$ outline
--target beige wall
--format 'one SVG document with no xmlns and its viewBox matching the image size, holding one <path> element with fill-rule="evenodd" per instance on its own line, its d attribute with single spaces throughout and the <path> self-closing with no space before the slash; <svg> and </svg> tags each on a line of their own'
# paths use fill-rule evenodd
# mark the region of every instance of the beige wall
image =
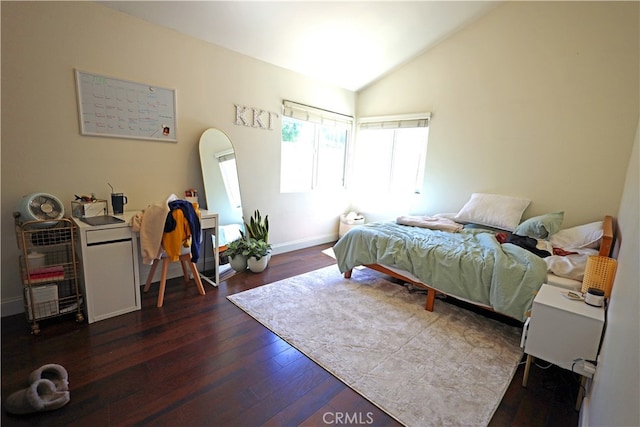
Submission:
<svg viewBox="0 0 640 427">
<path fill-rule="evenodd" d="M 430 131 L 423 196 L 411 205 L 395 207 L 401 212 L 408 207 L 416 213 L 457 212 L 472 192 L 493 192 L 526 197 L 533 201 L 524 216 L 564 210 L 566 226 L 599 219 L 606 214 L 616 215 L 638 118 L 639 89 L 639 2 L 506 2 L 426 53 L 358 94 L 358 117 L 430 111 L 434 114 Z"/>
<path fill-rule="evenodd" d="M 583 417 L 585 424 L 630 425 L 638 423 L 638 170 L 639 64 L 638 2 L 507 3 L 358 95 L 359 116 L 429 111 L 433 112 L 424 195 L 411 206 L 417 212 L 456 211 L 473 191 L 491 191 L 530 197 L 534 201 L 527 214 L 565 209 L 569 224 L 592 220 L 606 213 L 619 216 L 622 242 L 603 355 Z M 286 248 L 332 237 L 336 231 L 335 217 L 347 203 L 347 195 L 282 195 L 278 193 L 279 133 L 234 126 L 234 103 L 278 112 L 283 97 L 347 113 L 355 113 L 355 95 L 134 19 L 92 3 L 2 2 L 2 145 L 1 149 L 2 309 L 22 304 L 12 215 L 17 199 L 32 191 L 56 193 L 68 206 L 73 194 L 95 192 L 100 198 L 108 195 L 107 181 L 130 196 L 130 208 L 140 208 L 192 186 L 202 190 L 197 142 L 202 130 L 214 125 L 229 134 L 237 151 L 245 212 L 258 208 L 271 217 L 273 243 Z M 73 74 L 74 68 L 178 89 L 178 144 L 79 136 Z"/>
<path fill-rule="evenodd" d="M 236 148 L 245 215 L 257 208 L 270 216 L 271 229 L 270 238 L 277 251 L 337 239 L 338 217 L 348 206 L 346 194 L 279 194 L 280 133 L 235 125 L 235 103 L 279 113 L 283 98 L 354 115 L 355 93 L 333 87 L 125 15 L 92 2 L 2 2 L 2 211 L 2 302 L 22 304 L 12 212 L 21 196 L 37 191 L 51 193 L 62 199 L 68 210 L 74 194 L 95 192 L 97 196 L 106 198 L 110 191 L 108 182 L 129 196 L 128 210 L 139 209 L 166 198 L 171 192 L 180 195 L 191 186 L 203 191 L 198 149 L 199 136 L 207 127 L 217 127 L 229 135 Z M 115 77 L 177 89 L 178 143 L 81 136 L 79 130 L 73 68 Z"/>
<path fill-rule="evenodd" d="M 527 196 L 534 201 L 525 216 L 555 210 L 566 210 L 566 226 L 617 213 L 638 116 L 638 2 L 581 2 L 508 2 L 357 95 L 110 10 L 92 2 L 2 2 L 2 210 L 2 303 L 21 303 L 16 246 L 11 214 L 19 197 L 34 191 L 52 192 L 68 205 L 74 194 L 95 192 L 100 198 L 109 195 L 108 181 L 129 196 L 129 209 L 141 208 L 192 186 L 203 191 L 196 141 L 206 127 L 218 127 L 231 137 L 237 152 L 245 214 L 257 208 L 270 216 L 272 231 L 270 235 L 277 251 L 331 240 L 337 236 L 337 217 L 351 201 L 348 194 L 279 194 L 279 133 L 234 125 L 234 103 L 276 112 L 285 98 L 349 114 L 374 115 L 429 111 L 433 113 L 423 196 L 406 201 L 377 196 L 384 206 L 395 206 L 395 213 L 457 211 L 473 191 L 485 191 Z M 178 102 L 178 144 L 81 136 L 78 131 L 74 68 L 176 89 Z M 377 219 L 371 211 L 367 220 Z"/>
</svg>

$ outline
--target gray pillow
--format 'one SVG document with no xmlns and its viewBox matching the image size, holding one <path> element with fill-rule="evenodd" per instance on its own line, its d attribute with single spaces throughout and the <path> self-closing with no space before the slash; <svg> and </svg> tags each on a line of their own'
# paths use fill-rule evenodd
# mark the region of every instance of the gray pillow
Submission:
<svg viewBox="0 0 640 427">
<path fill-rule="evenodd" d="M 519 224 L 514 231 L 515 234 L 532 237 L 538 239 L 547 239 L 552 235 L 559 231 L 563 220 L 564 212 L 557 212 L 555 213 L 550 213 L 530 218 Z"/>
</svg>

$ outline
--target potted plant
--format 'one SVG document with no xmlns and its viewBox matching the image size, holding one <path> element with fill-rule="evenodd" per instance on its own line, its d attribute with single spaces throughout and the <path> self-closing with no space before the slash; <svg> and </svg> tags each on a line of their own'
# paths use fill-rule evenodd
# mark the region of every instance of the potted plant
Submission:
<svg viewBox="0 0 640 427">
<path fill-rule="evenodd" d="M 244 253 L 247 247 L 247 240 L 243 236 L 233 241 L 228 244 L 225 253 L 229 258 L 229 262 L 232 268 L 236 271 L 242 271 L 246 270 L 247 266 L 247 257 Z"/>
<path fill-rule="evenodd" d="M 257 242 L 264 242 L 262 243 L 258 243 L 260 249 L 256 249 L 258 256 L 256 257 L 256 261 L 260 260 L 260 264 L 264 263 L 266 268 L 271 256 L 271 246 L 268 241 L 269 233 L 269 227 L 268 214 L 263 219 L 258 209 L 256 209 L 248 223 L 245 219 L 244 226 L 247 239 L 249 243 L 253 239 Z M 261 260 L 262 256 L 266 258 L 265 260 Z"/>
<path fill-rule="evenodd" d="M 256 273 L 264 271 L 268 264 L 271 247 L 266 241 L 253 238 L 250 238 L 246 241 L 247 245 L 243 252 L 247 258 L 247 266 L 252 272 Z"/>
</svg>

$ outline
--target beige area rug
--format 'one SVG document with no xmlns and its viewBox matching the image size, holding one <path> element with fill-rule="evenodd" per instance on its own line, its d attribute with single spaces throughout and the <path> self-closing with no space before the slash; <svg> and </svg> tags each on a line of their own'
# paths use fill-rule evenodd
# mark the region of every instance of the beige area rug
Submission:
<svg viewBox="0 0 640 427">
<path fill-rule="evenodd" d="M 383 279 L 376 272 L 367 269 L 354 272 L 352 279 L 344 279 L 335 265 L 233 295 L 227 298 L 289 343 L 398 421 L 408 426 L 476 426 L 488 424 L 512 379 L 523 353 L 519 346 L 520 328 L 509 326 L 447 303 L 437 303 L 435 312 L 424 311 L 424 295 L 410 294 L 406 288 Z"/>
</svg>

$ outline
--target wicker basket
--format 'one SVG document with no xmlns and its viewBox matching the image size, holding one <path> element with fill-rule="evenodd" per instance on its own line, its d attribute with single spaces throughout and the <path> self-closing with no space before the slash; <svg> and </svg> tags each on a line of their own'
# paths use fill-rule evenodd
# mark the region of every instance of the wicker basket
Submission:
<svg viewBox="0 0 640 427">
<path fill-rule="evenodd" d="M 589 256 L 587 262 L 581 290 L 585 294 L 589 288 L 596 288 L 601 290 L 605 293 L 605 299 L 610 297 L 612 287 L 617 267 L 617 261 L 612 258 L 601 256 Z"/>
</svg>

